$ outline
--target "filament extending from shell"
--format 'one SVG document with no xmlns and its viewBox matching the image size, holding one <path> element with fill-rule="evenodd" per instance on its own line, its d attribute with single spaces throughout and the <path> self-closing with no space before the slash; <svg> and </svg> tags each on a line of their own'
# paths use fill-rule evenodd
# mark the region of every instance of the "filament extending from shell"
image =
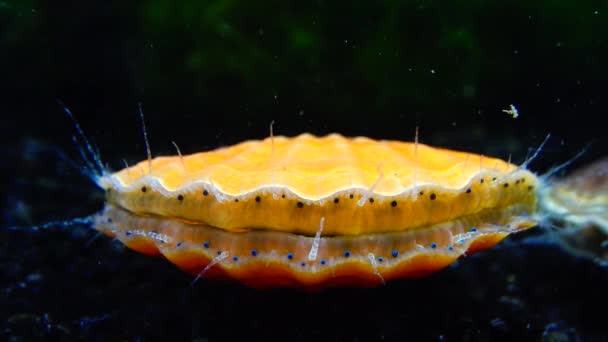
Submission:
<svg viewBox="0 0 608 342">
<path fill-rule="evenodd" d="M 312 261 L 316 260 L 317 257 L 320 240 L 324 225 L 325 219 L 325 217 L 322 217 L 320 221 L 319 228 L 316 234 L 308 256 L 308 261 Z"/>
<path fill-rule="evenodd" d="M 273 130 L 274 120 L 272 120 L 269 126 L 270 136 L 271 148 L 271 152 L 269 164 L 271 177 L 271 184 L 275 184 L 274 179 L 274 152 L 275 148 L 274 143 L 274 137 Z"/>
<path fill-rule="evenodd" d="M 549 139 L 551 135 L 550 133 L 549 133 L 531 157 L 525 161 L 524 162 L 519 168 L 526 169 L 529 164 L 534 160 L 543 148 L 546 143 Z"/>
<path fill-rule="evenodd" d="M 416 126 L 415 131 L 414 153 L 414 161 L 413 180 L 413 184 L 415 188 L 417 181 L 418 156 L 418 152 L 419 134 L 419 130 L 418 126 Z"/>
<path fill-rule="evenodd" d="M 384 285 L 386 284 L 385 281 L 385 280 L 378 270 L 378 265 L 374 254 L 370 252 L 369 254 L 368 252 L 368 258 L 370 261 L 371 262 L 374 274 L 377 275 Z"/>
<path fill-rule="evenodd" d="M 188 174 L 188 173 L 181 151 L 178 146 L 173 140 L 172 143 L 176 149 L 179 156 L 180 161 L 184 170 L 184 172 L 187 176 Z"/>
<path fill-rule="evenodd" d="M 152 161 L 151 150 L 149 142 L 148 135 L 145 123 L 143 111 L 142 104 L 140 101 L 138 104 L 138 108 L 141 121 L 143 134 L 146 147 L 148 163 L 149 168 L 148 173 L 150 175 L 152 171 Z"/>
<path fill-rule="evenodd" d="M 371 187 L 364 196 L 363 196 L 359 199 L 358 204 L 359 206 L 363 206 L 368 199 L 373 193 L 376 187 L 381 181 L 384 177 L 384 175 L 381 169 L 382 164 L 378 164 L 377 170 L 380 175 Z"/>
<path fill-rule="evenodd" d="M 418 192 L 416 189 L 417 185 L 417 180 L 418 158 L 418 152 L 419 132 L 418 127 L 417 125 L 415 131 L 414 152 L 414 158 L 413 179 L 413 183 L 412 198 L 415 202 L 417 200 Z"/>
<path fill-rule="evenodd" d="M 105 168 L 104 168 L 99 151 L 89 140 L 82 129 L 79 123 L 66 105 L 61 100 L 57 100 L 58 104 L 62 107 L 65 113 L 69 116 L 73 123 L 79 137 L 73 136 L 72 138 L 78 149 L 86 165 L 86 168 L 90 174 L 85 174 L 86 176 L 91 178 L 95 183 L 104 173 Z M 90 153 L 90 159 L 86 152 Z M 84 146 L 81 145 L 81 141 Z M 90 162 L 92 158 L 93 162 Z"/>
<path fill-rule="evenodd" d="M 193 286 L 198 280 L 199 279 L 203 277 L 204 275 L 209 269 L 228 257 L 229 255 L 228 251 L 222 251 L 222 253 L 213 258 L 211 262 L 206 266 L 201 271 L 190 284 L 190 286 Z"/>
</svg>

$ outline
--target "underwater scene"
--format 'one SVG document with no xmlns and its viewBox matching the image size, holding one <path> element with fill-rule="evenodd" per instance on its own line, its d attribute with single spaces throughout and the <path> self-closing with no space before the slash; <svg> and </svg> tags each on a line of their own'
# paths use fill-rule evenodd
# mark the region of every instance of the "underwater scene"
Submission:
<svg viewBox="0 0 608 342">
<path fill-rule="evenodd" d="M 126 340 L 217 341 L 235 340 L 350 341 L 607 341 L 608 273 L 608 99 L 608 3 L 601 1 L 293 1 L 88 1 L 0 0 L 0 136 L 1 194 L 0 243 L 0 339 L 10 341 Z"/>
</svg>

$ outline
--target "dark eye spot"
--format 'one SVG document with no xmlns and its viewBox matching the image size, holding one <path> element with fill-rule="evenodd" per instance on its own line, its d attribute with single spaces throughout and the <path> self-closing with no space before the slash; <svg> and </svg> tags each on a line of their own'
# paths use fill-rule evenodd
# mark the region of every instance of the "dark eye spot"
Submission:
<svg viewBox="0 0 608 342">
<path fill-rule="evenodd" d="M 334 198 L 334 203 L 339 203 L 339 198 Z"/>
<path fill-rule="evenodd" d="M 303 208 L 303 203 L 302 202 L 298 202 L 297 205 L 298 208 Z"/>
<path fill-rule="evenodd" d="M 177 200 L 182 201 L 183 201 L 184 197 L 184 196 L 180 194 L 177 196 Z"/>
<path fill-rule="evenodd" d="M 146 186 L 142 186 L 141 191 L 141 192 L 145 193 L 147 190 Z"/>
<path fill-rule="evenodd" d="M 260 202 L 261 200 L 260 196 L 256 196 L 255 200 L 256 202 Z"/>
<path fill-rule="evenodd" d="M 432 200 L 435 200 L 436 198 L 436 196 L 433 192 L 430 196 L 431 201 Z"/>
<path fill-rule="evenodd" d="M 391 203 L 391 205 L 392 207 L 396 207 L 397 205 L 397 201 L 393 200 Z"/>
</svg>

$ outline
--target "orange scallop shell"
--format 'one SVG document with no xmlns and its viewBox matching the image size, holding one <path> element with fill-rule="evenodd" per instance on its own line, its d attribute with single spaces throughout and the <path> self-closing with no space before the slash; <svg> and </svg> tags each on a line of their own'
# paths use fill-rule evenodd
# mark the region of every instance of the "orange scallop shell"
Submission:
<svg viewBox="0 0 608 342">
<path fill-rule="evenodd" d="M 245 142 L 233 146 L 186 156 L 159 157 L 102 177 L 97 183 L 107 191 L 107 205 L 103 212 L 96 216 L 96 228 L 111 236 L 115 236 L 129 247 L 146 254 L 161 254 L 181 268 L 198 276 L 234 279 L 255 287 L 284 286 L 320 287 L 336 285 L 372 286 L 394 279 L 426 275 L 445 267 L 464 254 L 491 247 L 508 235 L 535 225 L 529 214 L 535 212 L 537 179 L 531 172 L 501 160 L 473 154 L 430 147 L 422 144 L 393 141 L 378 141 L 362 137 L 348 138 L 335 134 L 322 137 L 303 134 L 293 138 L 277 137 Z"/>
</svg>

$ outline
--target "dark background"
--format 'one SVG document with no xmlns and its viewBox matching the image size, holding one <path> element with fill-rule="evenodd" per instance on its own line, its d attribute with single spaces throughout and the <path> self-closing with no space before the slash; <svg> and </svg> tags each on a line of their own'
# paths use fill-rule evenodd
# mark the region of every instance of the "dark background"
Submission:
<svg viewBox="0 0 608 342">
<path fill-rule="evenodd" d="M 592 144 L 572 169 L 605 155 L 608 60 L 608 5 L 603 1 L 368 1 L 201 1 L 62 1 L 0 1 L 0 122 L 2 182 L 2 226 L 25 226 L 89 215 L 103 206 L 102 194 L 79 170 L 82 163 L 71 139 L 75 129 L 58 100 L 70 108 L 111 169 L 122 168 L 122 158 L 131 163 L 146 158 L 137 107 L 142 102 L 153 155 L 174 154 L 173 140 L 185 154 L 268 136 L 270 121 L 275 120 L 274 133 L 292 136 L 306 131 L 319 135 L 335 132 L 386 139 L 413 140 L 416 125 L 423 143 L 501 157 L 519 163 L 551 132 L 552 138 L 530 169 L 540 173 L 570 158 L 587 145 Z M 1 231 L 0 261 L 3 265 L 0 335 L 47 339 L 212 339 L 277 339 L 402 340 L 407 339 L 460 340 L 568 338 L 603 339 L 607 335 L 601 317 L 594 316 L 591 309 L 606 310 L 606 270 L 599 265 L 571 255 L 556 246 L 523 244 L 517 237 L 498 248 L 465 259 L 441 273 L 422 280 L 397 282 L 375 290 L 338 289 L 312 295 L 291 290 L 255 291 L 233 284 L 198 283 L 189 288 L 190 279 L 163 260 L 138 256 L 103 237 L 87 243 L 94 234 L 83 227 L 55 228 L 38 231 Z M 502 112 L 514 103 L 521 115 L 517 120 Z"/>
</svg>

